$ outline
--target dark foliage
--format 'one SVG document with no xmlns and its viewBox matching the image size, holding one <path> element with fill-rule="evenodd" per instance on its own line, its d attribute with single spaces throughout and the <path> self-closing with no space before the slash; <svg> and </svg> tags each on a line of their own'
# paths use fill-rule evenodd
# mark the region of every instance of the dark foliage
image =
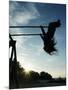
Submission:
<svg viewBox="0 0 68 90">
<path fill-rule="evenodd" d="M 53 79 L 52 78 L 52 76 L 50 74 L 43 71 L 40 73 L 40 79 L 47 80 Z"/>
</svg>

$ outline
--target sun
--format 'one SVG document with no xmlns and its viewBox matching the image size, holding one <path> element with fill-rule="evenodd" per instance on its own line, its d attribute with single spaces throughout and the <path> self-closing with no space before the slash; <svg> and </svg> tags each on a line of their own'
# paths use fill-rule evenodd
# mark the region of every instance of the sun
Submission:
<svg viewBox="0 0 68 90">
<path fill-rule="evenodd" d="M 26 69 L 25 68 L 25 73 L 28 74 L 29 74 L 30 70 Z"/>
<path fill-rule="evenodd" d="M 25 71 L 28 72 L 30 71 L 30 66 L 26 66 L 28 67 L 25 67 Z"/>
<path fill-rule="evenodd" d="M 25 64 L 24 67 L 26 73 L 27 73 L 31 72 L 29 71 L 32 70 L 32 66 L 29 64 Z"/>
<path fill-rule="evenodd" d="M 32 63 L 28 62 L 27 63 L 27 58 L 23 58 L 23 62 L 22 59 L 19 57 L 20 62 L 22 67 L 23 67 L 25 72 L 28 73 L 32 70 L 34 69 L 34 67 Z"/>
</svg>

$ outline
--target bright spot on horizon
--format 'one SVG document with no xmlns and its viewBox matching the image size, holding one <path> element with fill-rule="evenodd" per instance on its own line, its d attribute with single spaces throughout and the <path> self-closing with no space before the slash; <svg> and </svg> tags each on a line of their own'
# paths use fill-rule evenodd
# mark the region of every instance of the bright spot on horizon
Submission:
<svg viewBox="0 0 68 90">
<path fill-rule="evenodd" d="M 32 65 L 28 64 L 30 63 L 26 63 L 23 65 L 26 73 L 29 73 L 32 69 Z"/>
<path fill-rule="evenodd" d="M 25 73 L 28 74 L 30 73 L 30 70 L 26 69 L 25 68 Z"/>
</svg>

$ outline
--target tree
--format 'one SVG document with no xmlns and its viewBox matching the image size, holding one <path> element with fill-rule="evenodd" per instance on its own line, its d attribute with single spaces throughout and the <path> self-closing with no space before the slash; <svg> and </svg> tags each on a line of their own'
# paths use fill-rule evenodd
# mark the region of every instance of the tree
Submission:
<svg viewBox="0 0 68 90">
<path fill-rule="evenodd" d="M 47 80 L 52 79 L 52 76 L 49 74 L 43 71 L 40 73 L 40 79 Z"/>
<path fill-rule="evenodd" d="M 30 71 L 29 74 L 30 72 L 30 79 L 33 80 L 38 80 L 39 78 L 39 73 L 34 71 Z"/>
</svg>

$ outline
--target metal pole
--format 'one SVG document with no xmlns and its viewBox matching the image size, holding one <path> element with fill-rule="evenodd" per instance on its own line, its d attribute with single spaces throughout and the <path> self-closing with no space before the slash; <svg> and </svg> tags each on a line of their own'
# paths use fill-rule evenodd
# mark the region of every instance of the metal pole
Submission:
<svg viewBox="0 0 68 90">
<path fill-rule="evenodd" d="M 40 28 L 40 26 L 9 26 L 9 28 Z M 48 26 L 41 26 L 44 28 L 48 28 Z"/>
<path fill-rule="evenodd" d="M 36 36 L 41 35 L 41 33 L 39 34 L 11 34 L 11 36 Z"/>
</svg>

